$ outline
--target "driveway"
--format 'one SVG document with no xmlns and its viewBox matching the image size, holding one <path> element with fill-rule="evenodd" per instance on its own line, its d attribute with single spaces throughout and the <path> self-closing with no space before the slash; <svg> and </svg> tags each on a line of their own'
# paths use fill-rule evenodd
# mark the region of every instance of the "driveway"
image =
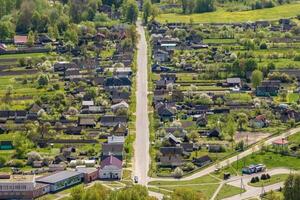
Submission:
<svg viewBox="0 0 300 200">
<path fill-rule="evenodd" d="M 147 175 L 149 168 L 150 161 L 149 150 L 149 127 L 147 95 L 148 93 L 148 88 L 147 57 L 147 44 L 145 36 L 145 32 L 143 26 L 139 20 L 137 23 L 137 31 L 140 37 L 137 47 L 138 50 L 137 55 L 137 74 L 136 109 L 136 137 L 134 145 L 134 170 L 133 174 L 138 177 L 139 184 L 143 185 L 147 185 L 148 179 L 148 175 Z"/>
</svg>

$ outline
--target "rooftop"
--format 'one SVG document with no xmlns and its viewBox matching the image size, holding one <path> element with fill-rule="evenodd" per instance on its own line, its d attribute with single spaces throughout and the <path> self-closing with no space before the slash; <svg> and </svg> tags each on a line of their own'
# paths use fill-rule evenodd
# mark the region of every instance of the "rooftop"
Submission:
<svg viewBox="0 0 300 200">
<path fill-rule="evenodd" d="M 48 176 L 45 176 L 36 180 L 38 182 L 47 183 L 51 184 L 56 183 L 63 180 L 82 174 L 82 172 L 72 171 L 63 171 L 59 172 L 52 174 Z"/>
</svg>

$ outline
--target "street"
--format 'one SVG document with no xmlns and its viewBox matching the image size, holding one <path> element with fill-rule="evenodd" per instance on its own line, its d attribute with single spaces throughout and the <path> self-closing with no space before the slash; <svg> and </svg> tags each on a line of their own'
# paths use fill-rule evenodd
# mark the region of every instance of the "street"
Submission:
<svg viewBox="0 0 300 200">
<path fill-rule="evenodd" d="M 137 100 L 136 109 L 136 139 L 134 145 L 134 171 L 133 175 L 138 177 L 138 182 L 143 185 L 147 185 L 148 179 L 148 175 L 147 175 L 149 167 L 150 162 L 149 149 L 149 126 L 147 96 L 148 92 L 147 61 L 147 44 L 144 29 L 140 20 L 137 23 L 137 30 L 140 37 L 137 47 L 138 51 L 137 56 L 137 87 L 136 96 Z"/>
</svg>

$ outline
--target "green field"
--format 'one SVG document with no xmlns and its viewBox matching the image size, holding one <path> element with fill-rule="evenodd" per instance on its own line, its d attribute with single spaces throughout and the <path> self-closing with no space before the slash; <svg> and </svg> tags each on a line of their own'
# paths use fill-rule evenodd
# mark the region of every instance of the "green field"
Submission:
<svg viewBox="0 0 300 200">
<path fill-rule="evenodd" d="M 167 22 L 171 23 L 172 22 L 178 22 L 189 23 L 191 19 L 196 23 L 223 23 L 244 22 L 262 20 L 272 20 L 297 16 L 300 12 L 300 4 L 298 3 L 296 4 L 288 4 L 271 8 L 255 10 L 248 11 L 230 12 L 226 11 L 222 9 L 218 9 L 217 11 L 209 13 L 196 14 L 186 15 L 170 13 L 171 14 L 162 14 L 158 16 L 157 20 L 163 23 Z"/>
</svg>

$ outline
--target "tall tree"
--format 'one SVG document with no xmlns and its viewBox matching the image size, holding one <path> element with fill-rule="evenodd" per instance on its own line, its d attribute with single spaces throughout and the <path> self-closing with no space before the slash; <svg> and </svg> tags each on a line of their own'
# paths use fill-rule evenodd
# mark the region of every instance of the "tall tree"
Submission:
<svg viewBox="0 0 300 200">
<path fill-rule="evenodd" d="M 125 3 L 127 5 L 124 5 L 125 11 L 125 17 L 126 21 L 132 24 L 133 24 L 137 21 L 138 15 L 138 7 L 137 2 L 133 0 L 129 0 L 129 1 Z"/>
<path fill-rule="evenodd" d="M 263 74 L 260 70 L 256 70 L 252 72 L 251 78 L 252 86 L 255 88 L 257 88 L 261 83 L 263 79 Z"/>
<path fill-rule="evenodd" d="M 152 5 L 150 0 L 145 0 L 143 6 L 143 20 L 146 25 L 148 23 L 148 19 L 151 14 L 152 10 Z"/>
<path fill-rule="evenodd" d="M 285 181 L 283 190 L 284 198 L 286 200 L 298 200 L 300 196 L 300 174 L 290 174 L 286 181 Z"/>
</svg>

